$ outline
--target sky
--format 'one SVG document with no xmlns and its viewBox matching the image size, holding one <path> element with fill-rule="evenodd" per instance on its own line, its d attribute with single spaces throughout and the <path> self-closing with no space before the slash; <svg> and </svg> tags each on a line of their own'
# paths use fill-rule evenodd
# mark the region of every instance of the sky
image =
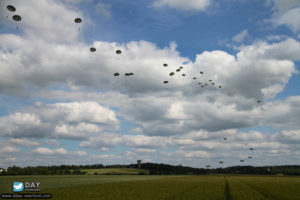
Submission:
<svg viewBox="0 0 300 200">
<path fill-rule="evenodd" d="M 99 1 L 93 0 L 0 0 L 0 167 L 73 164 L 80 165 L 100 163 L 105 164 L 130 164 L 136 161 L 162 163 L 203 168 L 207 165 L 214 167 L 222 167 L 238 165 L 252 165 L 256 166 L 300 164 L 300 52 L 300 0 L 103 0 Z M 7 9 L 7 5 L 13 5 L 17 10 L 13 13 Z M 13 21 L 14 14 L 22 17 L 21 21 Z M 78 17 L 82 19 L 81 24 L 73 21 Z M 96 52 L 90 52 L 91 47 L 95 48 Z M 124 73 L 135 73 L 125 77 Z M 176 75 L 170 76 L 171 71 Z"/>
</svg>

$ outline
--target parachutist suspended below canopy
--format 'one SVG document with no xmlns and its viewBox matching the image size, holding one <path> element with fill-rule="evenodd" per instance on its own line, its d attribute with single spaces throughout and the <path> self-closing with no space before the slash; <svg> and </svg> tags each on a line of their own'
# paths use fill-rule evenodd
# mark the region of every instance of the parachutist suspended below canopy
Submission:
<svg viewBox="0 0 300 200">
<path fill-rule="evenodd" d="M 10 5 L 8 5 L 7 8 L 9 11 L 14 12 L 16 11 L 16 8 L 14 6 Z"/>
<path fill-rule="evenodd" d="M 17 21 L 21 21 L 22 17 L 21 19 L 21 16 L 17 15 L 15 15 L 11 18 L 13 18 L 13 20 Z"/>
</svg>

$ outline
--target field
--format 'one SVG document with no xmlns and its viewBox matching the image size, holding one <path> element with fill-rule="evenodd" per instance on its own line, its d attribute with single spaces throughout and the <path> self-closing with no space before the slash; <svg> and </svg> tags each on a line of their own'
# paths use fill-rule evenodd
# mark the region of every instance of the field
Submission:
<svg viewBox="0 0 300 200">
<path fill-rule="evenodd" d="M 15 181 L 23 182 L 28 181 L 36 181 L 41 182 L 41 192 L 46 193 L 51 193 L 54 199 L 80 199 L 129 200 L 182 200 L 235 200 L 300 200 L 300 177 L 274 176 L 232 176 L 228 175 L 192 176 L 159 176 L 137 175 L 70 175 L 68 176 L 4 176 L 0 177 L 0 193 L 12 192 L 12 182 Z"/>
</svg>

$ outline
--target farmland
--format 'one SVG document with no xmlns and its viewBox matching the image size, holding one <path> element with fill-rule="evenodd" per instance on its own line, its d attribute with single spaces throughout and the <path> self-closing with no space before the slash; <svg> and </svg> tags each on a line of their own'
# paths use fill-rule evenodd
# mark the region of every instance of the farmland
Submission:
<svg viewBox="0 0 300 200">
<path fill-rule="evenodd" d="M 148 200 L 171 199 L 182 199 L 190 200 L 194 199 L 203 200 L 207 199 L 214 200 L 228 199 L 235 200 L 295 200 L 300 199 L 300 177 L 284 176 L 253 176 L 227 175 L 179 176 L 119 175 L 71 175 L 67 176 L 4 176 L 0 177 L 0 193 L 11 192 L 11 186 L 13 181 L 37 181 L 41 182 L 41 192 L 50 193 L 53 195 L 53 199 L 101 199 L 110 200 L 127 199 L 133 200 L 144 199 Z"/>
</svg>

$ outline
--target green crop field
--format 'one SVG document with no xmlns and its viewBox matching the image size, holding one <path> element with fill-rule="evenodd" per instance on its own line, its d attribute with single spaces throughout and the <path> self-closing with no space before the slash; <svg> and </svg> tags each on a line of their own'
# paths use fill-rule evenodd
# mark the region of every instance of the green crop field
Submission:
<svg viewBox="0 0 300 200">
<path fill-rule="evenodd" d="M 71 175 L 67 176 L 4 176 L 0 177 L 0 193 L 12 192 L 12 181 L 36 181 L 41 182 L 41 192 L 46 193 L 51 193 L 54 199 L 81 199 L 126 200 L 172 200 L 194 200 L 248 200 L 300 200 L 300 177 L 276 176 L 233 176 L 227 175 L 223 176 L 219 175 L 201 176 L 166 176 L 132 175 Z"/>
</svg>

